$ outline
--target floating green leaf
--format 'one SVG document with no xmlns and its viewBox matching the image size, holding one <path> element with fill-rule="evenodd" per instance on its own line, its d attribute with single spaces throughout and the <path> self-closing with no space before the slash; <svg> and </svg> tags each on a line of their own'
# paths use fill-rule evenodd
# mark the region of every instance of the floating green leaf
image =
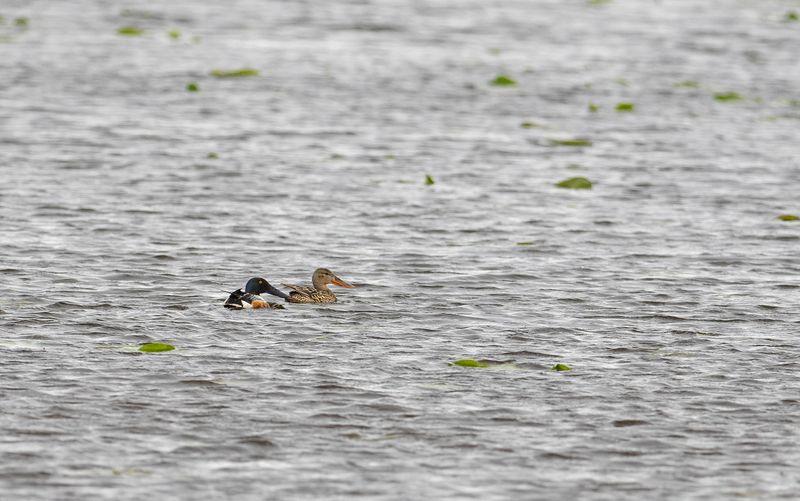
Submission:
<svg viewBox="0 0 800 501">
<path fill-rule="evenodd" d="M 784 17 L 784 21 L 787 22 L 797 22 L 800 18 L 800 17 L 797 12 L 793 11 L 788 11 Z"/>
<path fill-rule="evenodd" d="M 139 351 L 152 353 L 157 352 L 164 352 L 174 350 L 175 348 L 173 345 L 165 343 L 145 343 L 139 346 Z"/>
<path fill-rule="evenodd" d="M 600 6 L 609 4 L 612 0 L 588 0 L 587 4 L 595 6 Z"/>
<path fill-rule="evenodd" d="M 558 187 L 570 189 L 592 189 L 592 182 L 584 177 L 572 177 L 555 184 Z"/>
<path fill-rule="evenodd" d="M 425 180 L 425 185 L 434 185 L 435 183 L 434 178 L 430 175 L 426 175 Z"/>
<path fill-rule="evenodd" d="M 714 93 L 714 99 L 721 102 L 726 102 L 739 101 L 744 98 L 736 92 L 724 92 L 720 93 Z"/>
<path fill-rule="evenodd" d="M 200 90 L 198 84 L 194 83 L 190 83 L 186 85 L 186 90 L 190 92 L 197 92 Z"/>
<path fill-rule="evenodd" d="M 176 40 L 180 38 L 182 34 L 181 33 L 180 31 L 176 30 L 171 30 L 167 33 L 169 37 Z"/>
<path fill-rule="evenodd" d="M 593 113 L 594 113 L 598 112 L 600 108 L 597 104 L 591 103 L 590 103 L 588 107 L 589 111 Z"/>
<path fill-rule="evenodd" d="M 699 83 L 697 81 L 691 80 L 685 80 L 675 85 L 678 87 L 687 88 L 697 88 L 699 87 Z"/>
<path fill-rule="evenodd" d="M 779 219 L 783 221 L 795 221 L 800 220 L 800 219 L 797 215 L 789 214 L 782 214 L 778 216 L 778 220 Z"/>
<path fill-rule="evenodd" d="M 565 139 L 559 140 L 555 139 L 550 141 L 551 145 L 560 146 L 585 147 L 591 146 L 592 142 L 586 139 L 579 139 Z"/>
<path fill-rule="evenodd" d="M 215 69 L 210 72 L 211 76 L 222 78 L 251 77 L 259 75 L 259 71 L 255 69 L 249 68 L 242 68 L 235 70 L 223 70 Z"/>
<path fill-rule="evenodd" d="M 27 28 L 29 25 L 29 19 L 26 17 L 19 17 L 14 20 L 14 25 L 21 28 Z"/>
<path fill-rule="evenodd" d="M 535 241 L 531 240 L 532 241 L 525 241 L 517 242 L 516 245 L 521 246 L 531 246 L 535 244 Z"/>
<path fill-rule="evenodd" d="M 117 31 L 117 34 L 124 36 L 140 36 L 144 34 L 143 30 L 137 27 L 131 26 L 120 27 Z"/>
<path fill-rule="evenodd" d="M 490 80 L 490 85 L 497 86 L 514 86 L 518 83 L 513 79 L 506 75 L 499 75 L 491 81 Z"/>
<path fill-rule="evenodd" d="M 634 103 L 626 102 L 622 102 L 617 104 L 615 109 L 619 112 L 630 112 L 634 111 L 635 107 Z"/>
<path fill-rule="evenodd" d="M 452 366 L 457 366 L 475 368 L 485 368 L 489 367 L 489 364 L 477 360 L 469 359 L 462 359 L 448 364 Z"/>
<path fill-rule="evenodd" d="M 551 369 L 551 371 L 569 371 L 573 369 L 569 366 L 565 364 L 561 363 L 556 363 Z"/>
<path fill-rule="evenodd" d="M 537 124 L 533 122 L 529 121 L 528 121 L 520 123 L 520 127 L 523 128 L 528 129 L 537 127 Z"/>
<path fill-rule="evenodd" d="M 207 154 L 207 158 L 210 159 L 218 159 L 219 157 L 219 155 L 215 152 L 211 152 Z"/>
</svg>

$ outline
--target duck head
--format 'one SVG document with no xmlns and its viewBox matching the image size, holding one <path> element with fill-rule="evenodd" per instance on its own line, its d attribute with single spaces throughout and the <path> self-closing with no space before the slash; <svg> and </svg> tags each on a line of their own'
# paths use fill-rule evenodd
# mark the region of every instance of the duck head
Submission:
<svg viewBox="0 0 800 501">
<path fill-rule="evenodd" d="M 259 277 L 253 277 L 245 284 L 245 292 L 259 295 L 265 293 L 286 299 L 288 299 L 288 295 L 271 285 L 266 279 Z"/>
<path fill-rule="evenodd" d="M 333 272 L 325 268 L 320 268 L 315 270 L 312 276 L 312 283 L 314 287 L 319 290 L 323 289 L 327 289 L 327 285 L 331 284 L 346 288 L 353 288 L 353 286 L 337 277 Z"/>
</svg>

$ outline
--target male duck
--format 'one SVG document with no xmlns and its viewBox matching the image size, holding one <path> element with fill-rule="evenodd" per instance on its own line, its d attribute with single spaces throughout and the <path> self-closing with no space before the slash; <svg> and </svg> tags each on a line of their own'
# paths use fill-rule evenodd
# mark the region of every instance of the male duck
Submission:
<svg viewBox="0 0 800 501">
<path fill-rule="evenodd" d="M 315 270 L 312 276 L 312 288 L 286 284 L 282 285 L 293 290 L 289 294 L 287 301 L 291 303 L 334 303 L 337 299 L 333 292 L 328 289 L 328 284 L 331 284 L 346 288 L 354 288 L 352 285 L 340 279 L 329 270 L 325 268 L 320 268 Z"/>
<path fill-rule="evenodd" d="M 289 300 L 289 296 L 268 283 L 266 279 L 259 277 L 253 277 L 245 285 L 244 292 L 240 289 L 232 292 L 224 304 L 225 308 L 238 310 L 243 309 L 274 308 L 283 309 L 282 305 L 274 303 L 269 303 L 258 294 L 266 293 Z"/>
</svg>

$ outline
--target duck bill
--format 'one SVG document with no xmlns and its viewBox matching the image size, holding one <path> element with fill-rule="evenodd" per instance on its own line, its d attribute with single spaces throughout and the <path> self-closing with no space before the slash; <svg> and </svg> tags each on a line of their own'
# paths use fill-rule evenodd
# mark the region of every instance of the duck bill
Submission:
<svg viewBox="0 0 800 501">
<path fill-rule="evenodd" d="M 267 290 L 266 291 L 267 293 L 284 299 L 288 299 L 290 297 L 285 293 L 283 292 L 271 285 L 269 285 Z"/>
<path fill-rule="evenodd" d="M 337 277 L 334 277 L 332 281 L 333 284 L 341 287 L 348 288 L 353 288 L 354 286 L 344 281 Z"/>
</svg>

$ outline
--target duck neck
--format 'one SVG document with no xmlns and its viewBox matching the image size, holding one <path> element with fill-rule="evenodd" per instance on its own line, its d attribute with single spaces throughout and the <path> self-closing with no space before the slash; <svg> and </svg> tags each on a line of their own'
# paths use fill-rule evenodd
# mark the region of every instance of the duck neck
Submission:
<svg viewBox="0 0 800 501">
<path fill-rule="evenodd" d="M 312 281 L 313 287 L 317 290 L 329 292 L 328 286 L 327 283 L 326 283 L 319 279 L 313 276 Z"/>
</svg>

